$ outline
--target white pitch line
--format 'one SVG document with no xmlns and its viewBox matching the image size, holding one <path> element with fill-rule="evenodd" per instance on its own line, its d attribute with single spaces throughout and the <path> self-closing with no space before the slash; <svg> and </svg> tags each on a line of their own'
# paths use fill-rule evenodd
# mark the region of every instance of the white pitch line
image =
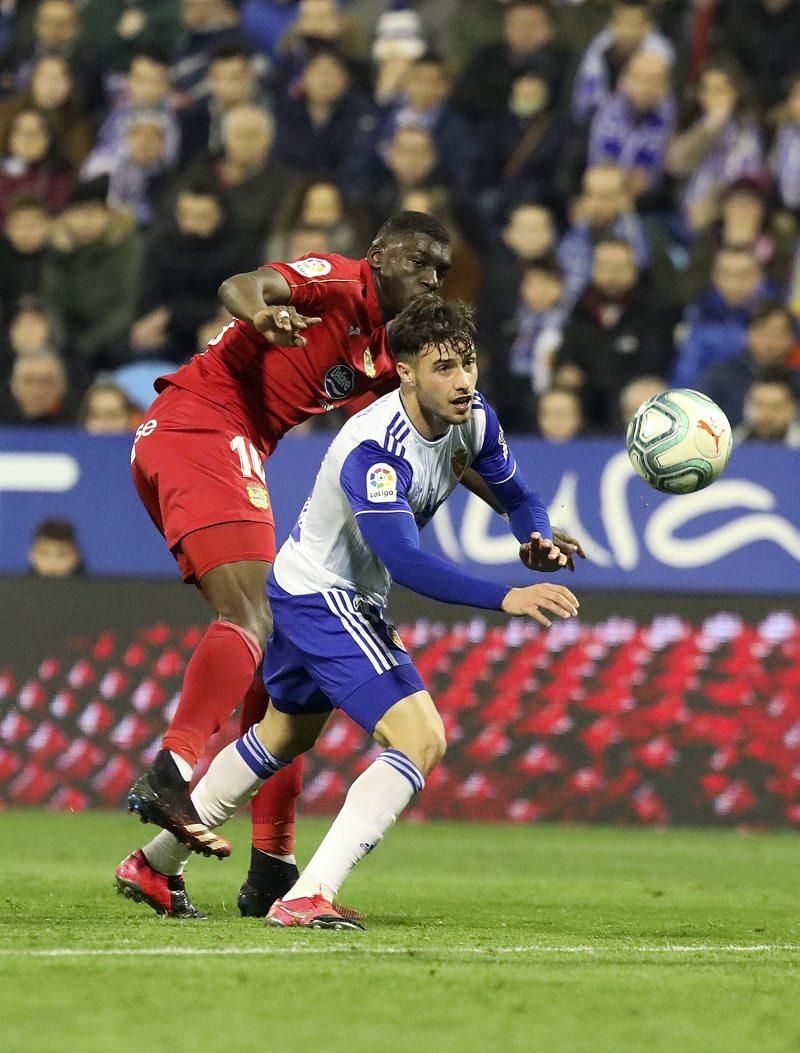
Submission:
<svg viewBox="0 0 800 1053">
<path fill-rule="evenodd" d="M 356 953 L 364 956 L 413 957 L 420 955 L 468 956 L 490 959 L 503 955 L 550 954 L 554 955 L 657 954 L 697 955 L 702 954 L 761 954 L 777 952 L 800 952 L 800 944 L 710 945 L 687 945 L 677 944 L 655 945 L 555 945 L 539 944 L 490 948 L 423 945 L 409 949 L 348 943 L 325 946 L 305 946 L 216 947 L 204 948 L 174 947 L 98 949 L 94 948 L 0 949 L 0 957 L 17 958 L 144 957 L 183 957 L 206 956 L 210 957 L 331 955 Z"/>
</svg>

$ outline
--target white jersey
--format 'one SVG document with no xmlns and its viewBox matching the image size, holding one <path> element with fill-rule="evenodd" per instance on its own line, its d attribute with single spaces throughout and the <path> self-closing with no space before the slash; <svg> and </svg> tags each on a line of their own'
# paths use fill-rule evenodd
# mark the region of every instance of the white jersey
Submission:
<svg viewBox="0 0 800 1053">
<path fill-rule="evenodd" d="M 467 467 L 480 460 L 483 475 L 500 484 L 514 476 L 516 468 L 494 412 L 476 392 L 470 419 L 462 425 L 452 425 L 444 435 L 432 441 L 421 436 L 407 416 L 398 390 L 386 395 L 348 421 L 331 444 L 317 476 L 313 491 L 301 512 L 293 532 L 277 554 L 273 576 L 284 591 L 296 595 L 339 589 L 355 590 L 380 607 L 386 606 L 391 580 L 386 567 L 365 542 L 358 527 L 357 517 L 366 513 L 413 516 L 418 528 L 425 526 L 456 485 Z"/>
</svg>

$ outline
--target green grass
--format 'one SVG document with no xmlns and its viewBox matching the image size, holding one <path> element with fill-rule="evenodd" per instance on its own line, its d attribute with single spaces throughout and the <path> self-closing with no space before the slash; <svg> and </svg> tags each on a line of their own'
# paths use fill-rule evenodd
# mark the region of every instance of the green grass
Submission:
<svg viewBox="0 0 800 1053">
<path fill-rule="evenodd" d="M 800 1049 L 800 935 L 797 837 L 723 832 L 400 824 L 348 882 L 343 899 L 367 913 L 366 934 L 268 931 L 259 921 L 238 919 L 234 901 L 248 858 L 246 824 L 231 827 L 236 850 L 230 862 L 193 860 L 189 882 L 195 901 L 212 913 L 209 922 L 166 921 L 112 893 L 112 867 L 146 832 L 129 817 L 113 814 L 58 815 L 14 812 L 0 815 L 0 1049 L 29 1051 L 269 1051 L 522 1050 L 768 1051 Z M 306 821 L 299 834 L 307 856 L 325 825 Z"/>
</svg>

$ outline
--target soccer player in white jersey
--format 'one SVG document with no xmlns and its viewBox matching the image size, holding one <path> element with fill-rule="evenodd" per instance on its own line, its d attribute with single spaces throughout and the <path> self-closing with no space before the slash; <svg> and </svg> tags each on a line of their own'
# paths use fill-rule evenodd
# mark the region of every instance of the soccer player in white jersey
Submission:
<svg viewBox="0 0 800 1053">
<path fill-rule="evenodd" d="M 394 322 L 388 337 L 402 385 L 351 419 L 332 442 L 294 531 L 278 553 L 267 588 L 275 621 L 263 671 L 271 702 L 265 719 L 219 753 L 191 796 L 200 817 L 208 827 L 207 847 L 216 854 L 227 854 L 229 845 L 210 830 L 220 825 L 276 771 L 313 746 L 333 709 L 341 709 L 385 748 L 351 787 L 340 813 L 293 888 L 271 907 L 266 921 L 272 925 L 323 928 L 362 928 L 359 916 L 334 904 L 334 897 L 353 866 L 377 845 L 443 756 L 446 746 L 443 724 L 432 699 L 393 626 L 383 616 L 392 580 L 432 599 L 532 617 L 546 627 L 552 623 L 544 611 L 565 619 L 577 615 L 578 601 L 569 589 L 548 582 L 517 589 L 482 580 L 419 548 L 419 532 L 457 484 L 467 465 L 477 471 L 507 512 L 511 529 L 522 545 L 538 534 L 547 542 L 552 532 L 544 502 L 524 483 L 494 411 L 475 389 L 477 373 L 472 316 L 469 309 L 428 294 L 415 300 Z M 173 867 L 185 849 L 164 832 L 165 850 L 174 852 Z"/>
</svg>

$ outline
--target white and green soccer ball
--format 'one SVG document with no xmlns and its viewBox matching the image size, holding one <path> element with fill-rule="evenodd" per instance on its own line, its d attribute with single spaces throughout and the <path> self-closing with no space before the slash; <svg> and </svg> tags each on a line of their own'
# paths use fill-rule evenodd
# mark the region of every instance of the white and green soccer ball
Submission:
<svg viewBox="0 0 800 1053">
<path fill-rule="evenodd" d="M 672 494 L 687 494 L 701 490 L 716 480 L 724 470 L 729 460 L 732 447 L 732 433 L 728 418 L 715 402 L 699 392 L 689 389 L 676 389 L 663 392 L 648 399 L 637 410 L 628 427 L 626 440 L 629 457 L 637 474 L 656 490 Z"/>
</svg>

